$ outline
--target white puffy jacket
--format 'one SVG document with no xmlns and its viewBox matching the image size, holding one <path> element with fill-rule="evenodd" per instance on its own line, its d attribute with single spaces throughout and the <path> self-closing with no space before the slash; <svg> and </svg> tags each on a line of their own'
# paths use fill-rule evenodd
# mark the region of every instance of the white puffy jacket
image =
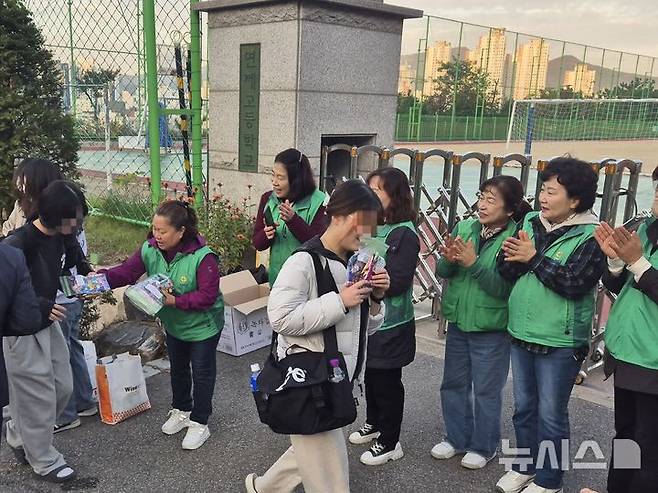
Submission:
<svg viewBox="0 0 658 493">
<path fill-rule="evenodd" d="M 293 352 L 308 350 L 320 352 L 324 350 L 323 330 L 335 324 L 338 349 L 344 356 L 350 378 L 353 378 L 356 367 L 359 348 L 360 316 L 360 306 L 346 311 L 338 293 L 331 292 L 319 297 L 313 261 L 310 254 L 299 251 L 286 260 L 271 290 L 268 305 L 268 316 L 273 329 L 278 333 L 278 355 L 280 359 Z M 339 290 L 346 284 L 347 269 L 341 262 L 321 256 L 321 261 L 324 267 L 329 261 L 329 267 Z M 384 321 L 385 306 L 382 302 L 380 313 L 374 316 L 370 315 L 368 322 L 368 335 L 375 333 Z M 361 373 L 365 367 L 366 355 L 366 348 L 364 348 L 364 362 Z M 360 381 L 361 375 L 357 375 L 356 381 Z"/>
</svg>

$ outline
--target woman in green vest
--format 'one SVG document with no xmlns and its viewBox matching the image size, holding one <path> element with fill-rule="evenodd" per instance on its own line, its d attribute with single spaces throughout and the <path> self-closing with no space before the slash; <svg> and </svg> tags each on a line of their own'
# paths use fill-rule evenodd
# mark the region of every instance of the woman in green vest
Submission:
<svg viewBox="0 0 658 493">
<path fill-rule="evenodd" d="M 145 274 L 149 276 L 165 274 L 173 282 L 173 293 L 164 292 L 164 306 L 157 315 L 166 330 L 167 344 L 171 368 L 172 409 L 167 420 L 162 427 L 163 434 L 174 435 L 187 427 L 187 432 L 182 444 L 183 449 L 197 449 L 209 438 L 208 419 L 212 411 L 212 400 L 216 378 L 216 348 L 224 322 L 224 304 L 219 288 L 219 274 L 217 257 L 197 231 L 197 216 L 187 202 L 171 200 L 161 204 L 154 215 L 151 233 L 139 250 L 121 265 L 105 272 L 111 288 L 135 284 Z"/>
<path fill-rule="evenodd" d="M 416 215 L 408 179 L 403 172 L 395 168 L 384 168 L 371 173 L 366 182 L 379 198 L 383 208 L 383 216 L 377 229 L 377 236 L 385 241 L 388 246 L 386 257 L 386 267 L 392 284 L 383 298 L 386 308 L 384 323 L 377 332 L 369 337 L 365 377 L 367 416 L 364 425 L 348 437 L 352 444 L 363 444 L 375 440 L 374 444 L 359 458 L 365 465 L 379 465 L 402 457 L 403 453 L 399 440 L 404 408 L 404 387 L 402 381 L 402 368 L 413 361 L 416 350 L 414 309 L 412 301 L 414 276 L 420 248 L 419 239 L 414 226 Z"/>
<path fill-rule="evenodd" d="M 594 311 L 596 286 L 605 268 L 605 257 L 593 236 L 598 220 L 591 211 L 596 198 L 597 176 L 588 163 L 568 156 L 552 159 L 540 175 L 542 186 L 539 198 L 540 211 L 527 214 L 515 236 L 507 239 L 497 260 L 498 269 L 503 278 L 514 284 L 509 300 L 508 331 L 511 337 L 511 359 L 513 375 L 515 409 L 513 417 L 517 449 L 529 449 L 530 454 L 517 457 L 510 470 L 497 482 L 496 489 L 502 492 L 561 493 L 564 472 L 561 460 L 550 460 L 549 456 L 562 458 L 562 443 L 570 437 L 568 404 L 575 379 L 588 352 Z"/>
<path fill-rule="evenodd" d="M 481 469 L 495 457 L 500 440 L 502 393 L 509 370 L 510 344 L 507 332 L 507 299 L 512 286 L 497 273 L 496 258 L 504 241 L 515 232 L 517 222 L 530 210 L 530 205 L 524 200 L 522 184 L 515 177 L 500 175 L 485 181 L 480 186 L 477 219 L 466 219 L 457 223 L 441 251 L 442 257 L 437 266 L 437 276 L 450 280 L 442 296 L 442 315 L 448 322 L 443 379 L 440 392 L 442 410 L 446 431 L 445 439 L 433 447 L 430 454 L 437 459 L 448 459 L 458 454 L 464 454 L 460 464 L 467 469 Z"/>
<path fill-rule="evenodd" d="M 252 244 L 259 251 L 270 249 L 269 270 L 269 284 L 273 285 L 283 264 L 299 246 L 314 237 L 323 234 L 328 225 L 324 204 L 327 195 L 317 189 L 308 158 L 299 150 L 291 148 L 281 152 L 276 156 L 272 172 L 272 190 L 263 194 L 259 205 L 252 238 Z"/>
<path fill-rule="evenodd" d="M 608 493 L 626 493 L 655 490 L 658 483 L 658 428 L 655 423 L 658 411 L 658 167 L 654 172 L 654 184 L 655 192 L 652 210 L 653 215 L 642 223 L 636 233 L 631 233 L 621 226 L 613 230 L 607 223 L 602 223 L 595 232 L 595 236 L 608 260 L 608 269 L 603 278 L 604 285 L 611 291 L 619 294 L 613 306 L 605 328 L 606 351 L 604 368 L 606 376 L 614 375 L 616 440 L 634 440 L 642 451 L 638 469 L 624 469 L 612 467 L 614 460 L 610 461 L 607 489 Z M 629 455 L 623 451 L 617 450 L 620 456 Z M 615 445 L 613 441 L 613 457 Z"/>
</svg>

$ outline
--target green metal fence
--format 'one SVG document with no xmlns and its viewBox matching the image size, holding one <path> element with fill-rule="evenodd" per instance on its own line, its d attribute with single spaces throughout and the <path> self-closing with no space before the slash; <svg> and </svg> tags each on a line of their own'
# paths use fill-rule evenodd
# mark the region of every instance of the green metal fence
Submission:
<svg viewBox="0 0 658 493">
<path fill-rule="evenodd" d="M 404 141 L 504 140 L 514 101 L 526 99 L 658 98 L 658 67 L 655 56 L 648 56 L 570 42 L 432 16 L 426 16 L 421 19 L 406 20 L 404 26 L 398 91 L 399 98 L 396 139 Z M 594 135 L 610 135 L 602 130 Z"/>
<path fill-rule="evenodd" d="M 202 198 L 207 102 L 206 60 L 202 60 L 201 26 L 206 24 L 197 12 L 190 12 L 192 0 L 26 0 L 26 4 L 62 72 L 64 106 L 74 116 L 76 131 L 81 143 L 78 166 L 93 213 L 145 224 L 149 222 L 154 205 L 164 198 L 196 192 L 197 201 Z"/>
</svg>

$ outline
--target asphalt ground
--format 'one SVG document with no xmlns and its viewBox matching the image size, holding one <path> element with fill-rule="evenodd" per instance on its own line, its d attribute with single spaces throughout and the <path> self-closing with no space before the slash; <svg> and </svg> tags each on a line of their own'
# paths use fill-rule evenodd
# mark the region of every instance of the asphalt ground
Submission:
<svg viewBox="0 0 658 493">
<path fill-rule="evenodd" d="M 78 471 L 79 477 L 75 482 L 62 486 L 47 484 L 35 477 L 29 467 L 18 465 L 4 442 L 0 449 L 0 491 L 4 493 L 69 491 L 102 492 L 244 492 L 244 477 L 251 472 L 263 473 L 288 446 L 287 437 L 274 434 L 259 422 L 249 387 L 249 363 L 265 361 L 266 349 L 238 358 L 218 353 L 218 377 L 210 426 L 212 435 L 203 447 L 196 451 L 182 451 L 181 444 L 184 433 L 171 437 L 161 433 L 160 428 L 166 417 L 170 402 L 169 376 L 165 369 L 149 377 L 147 383 L 152 409 L 115 426 L 103 425 L 98 417 L 84 418 L 81 427 L 55 435 L 55 445 Z M 418 326 L 418 354 L 416 360 L 404 370 L 406 393 L 405 415 L 401 438 L 405 456 L 401 460 L 377 467 L 368 467 L 359 463 L 358 457 L 367 447 L 349 445 L 351 492 L 492 492 L 494 484 L 505 471 L 496 459 L 481 471 L 470 471 L 461 467 L 459 457 L 444 462 L 433 459 L 428 452 L 441 438 L 443 427 L 440 415 L 438 391 L 442 376 L 442 343 L 436 336 L 436 323 L 426 321 Z M 575 391 L 570 404 L 572 431 L 572 458 L 582 440 L 597 440 L 605 456 L 609 457 L 613 428 L 613 415 L 609 385 L 601 382 L 600 374 L 595 372 Z M 589 486 L 604 492 L 606 471 L 601 469 L 577 469 L 566 472 L 565 493 L 578 492 L 581 487 Z M 513 440 L 511 380 L 505 389 L 503 417 L 503 437 Z M 362 405 L 354 429 L 361 423 L 365 411 Z M 594 461 L 591 453 L 585 458 Z"/>
</svg>

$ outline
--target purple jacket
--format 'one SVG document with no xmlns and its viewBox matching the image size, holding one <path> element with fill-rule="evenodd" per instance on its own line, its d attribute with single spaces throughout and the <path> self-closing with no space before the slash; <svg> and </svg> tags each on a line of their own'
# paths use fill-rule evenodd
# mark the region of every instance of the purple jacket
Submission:
<svg viewBox="0 0 658 493">
<path fill-rule="evenodd" d="M 212 307 L 216 301 L 219 294 L 219 286 L 220 276 L 216 256 L 210 254 L 205 256 L 197 269 L 197 290 L 176 296 L 176 308 L 189 311 L 199 311 L 206 310 Z M 99 273 L 105 273 L 111 289 L 134 284 L 146 273 L 146 268 L 142 260 L 140 247 L 133 255 L 120 265 L 107 270 L 99 270 Z M 179 244 L 175 249 L 167 252 L 160 250 L 167 262 L 171 262 L 177 253 L 189 254 L 194 252 L 206 245 L 205 239 L 199 235 L 194 240 Z M 148 244 L 157 249 L 155 238 L 148 238 Z"/>
</svg>

